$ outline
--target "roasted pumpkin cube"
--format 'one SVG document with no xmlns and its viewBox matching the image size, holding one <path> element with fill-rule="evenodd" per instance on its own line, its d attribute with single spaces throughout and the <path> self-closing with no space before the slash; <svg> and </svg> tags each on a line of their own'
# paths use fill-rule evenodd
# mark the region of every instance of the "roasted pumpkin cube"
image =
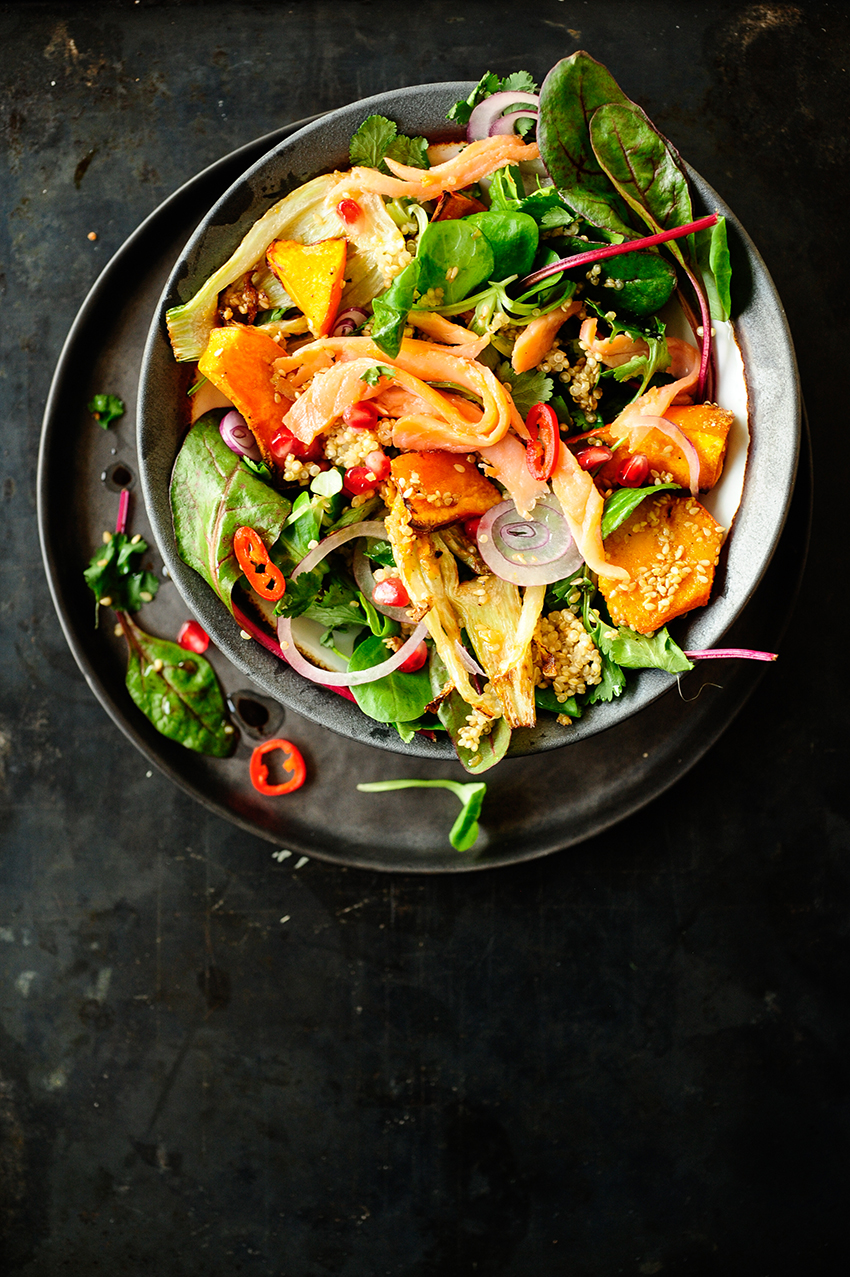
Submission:
<svg viewBox="0 0 850 1277">
<path fill-rule="evenodd" d="M 198 364 L 198 369 L 239 411 L 254 435 L 264 459 L 273 469 L 276 464 L 270 450 L 270 441 L 281 428 L 283 416 L 292 404 L 289 399 L 279 397 L 275 402 L 275 388 L 272 380 L 274 360 L 281 358 L 281 348 L 268 333 L 248 324 L 212 329 L 207 347 Z"/>
<path fill-rule="evenodd" d="M 719 479 L 723 468 L 729 432 L 734 420 L 733 412 L 713 404 L 700 404 L 671 407 L 664 414 L 665 418 L 679 427 L 695 447 L 700 462 L 699 487 L 702 492 L 711 489 Z M 627 451 L 625 445 L 617 449 L 613 460 L 601 471 L 602 482 L 616 482 L 617 469 L 625 457 L 634 453 L 643 453 L 647 458 L 652 472 L 671 475 L 674 482 L 684 487 L 689 487 L 689 468 L 686 458 L 675 442 L 661 431 L 653 428 L 646 433 L 640 441 Z M 607 438 L 603 429 L 599 434 L 600 438 Z"/>
<path fill-rule="evenodd" d="M 393 458 L 391 464 L 392 476 L 410 514 L 410 526 L 417 531 L 430 531 L 453 523 L 480 516 L 503 499 L 500 492 L 465 455 L 436 450 L 419 452 L 404 452 Z"/>
<path fill-rule="evenodd" d="M 701 504 L 691 496 L 677 496 L 666 492 L 645 499 L 628 519 L 606 538 L 604 545 L 607 561 L 629 571 L 630 579 L 624 582 L 599 575 L 599 585 L 613 622 L 646 634 L 652 633 L 676 617 L 708 603 L 724 530 Z"/>
<path fill-rule="evenodd" d="M 344 238 L 330 239 L 307 245 L 291 240 L 275 240 L 267 250 L 266 256 L 269 266 L 307 320 L 311 333 L 315 338 L 329 334 L 338 311 L 344 286 L 347 243 Z"/>
</svg>

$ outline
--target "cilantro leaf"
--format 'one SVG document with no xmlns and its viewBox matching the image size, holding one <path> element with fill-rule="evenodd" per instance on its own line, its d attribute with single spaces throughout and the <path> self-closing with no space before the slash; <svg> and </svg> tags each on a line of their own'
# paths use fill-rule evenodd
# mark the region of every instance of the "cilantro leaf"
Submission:
<svg viewBox="0 0 850 1277">
<path fill-rule="evenodd" d="M 285 593 L 275 608 L 275 615 L 286 617 L 291 619 L 304 614 L 314 601 L 322 587 L 323 579 L 323 573 L 314 571 L 301 573 L 297 578 L 287 580 Z"/>
<path fill-rule="evenodd" d="M 398 133 L 397 125 L 386 117 L 376 114 L 366 118 L 351 138 L 349 153 L 351 164 L 375 168 L 388 175 L 389 170 L 383 161 L 386 155 L 401 163 L 420 168 L 430 168 L 427 153 L 427 140 L 422 137 L 411 138 Z"/>
<path fill-rule="evenodd" d="M 155 574 L 142 568 L 138 561 L 149 548 L 147 543 L 140 537 L 129 538 L 125 533 L 114 533 L 106 544 L 96 552 L 83 574 L 87 583 L 95 595 L 98 605 L 110 606 L 118 611 L 137 612 L 145 602 L 150 602 L 157 593 L 159 582 Z"/>
<path fill-rule="evenodd" d="M 502 86 L 502 81 L 495 73 L 487 72 L 481 78 L 467 99 L 458 101 L 450 108 L 446 118 L 462 126 L 467 125 L 472 112 L 476 105 L 485 98 L 500 90 Z"/>
<path fill-rule="evenodd" d="M 376 386 L 382 377 L 392 378 L 394 375 L 394 370 L 385 365 L 377 364 L 369 368 L 362 374 L 360 380 L 373 387 Z"/>
<path fill-rule="evenodd" d="M 99 394 L 94 396 L 87 406 L 87 410 L 93 415 L 103 429 L 107 429 L 112 421 L 125 414 L 125 405 L 119 396 L 108 394 Z"/>
<path fill-rule="evenodd" d="M 552 396 L 554 388 L 554 381 L 536 368 L 519 374 L 514 372 L 510 364 L 506 362 L 499 366 L 497 374 L 502 382 L 508 386 L 517 409 L 524 419 L 535 404 L 548 402 Z"/>
</svg>

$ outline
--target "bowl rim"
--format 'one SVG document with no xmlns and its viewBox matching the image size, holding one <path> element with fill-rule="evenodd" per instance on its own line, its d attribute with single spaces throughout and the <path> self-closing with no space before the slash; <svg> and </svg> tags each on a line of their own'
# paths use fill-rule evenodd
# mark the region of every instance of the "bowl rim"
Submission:
<svg viewBox="0 0 850 1277">
<path fill-rule="evenodd" d="M 177 382 L 183 371 L 172 356 L 164 321 L 165 309 L 185 300 L 240 241 L 248 226 L 284 194 L 317 173 L 328 171 L 364 115 L 382 112 L 397 120 L 401 128 L 449 136 L 451 128 L 422 122 L 425 107 L 444 110 L 472 90 L 472 80 L 415 85 L 372 95 L 315 118 L 271 148 L 244 171 L 208 210 L 175 262 L 158 303 L 148 333 L 140 373 L 137 409 L 137 443 L 141 485 L 154 537 L 169 574 L 188 607 L 231 662 L 267 695 L 343 736 L 396 753 L 435 759 L 456 759 L 451 743 L 416 736 L 406 743 L 393 728 L 366 717 L 356 704 L 308 681 L 255 642 L 245 643 L 237 622 L 206 583 L 177 555 L 168 496 L 171 467 L 185 433 L 182 422 L 175 430 L 173 408 L 162 402 L 161 377 Z M 734 328 L 745 366 L 749 404 L 750 444 L 740 508 L 721 554 L 722 584 L 706 607 L 682 620 L 676 640 L 693 649 L 715 646 L 752 597 L 775 551 L 790 505 L 799 456 L 801 428 L 801 394 L 794 349 L 784 308 L 760 253 L 734 213 L 700 175 L 686 165 L 696 202 L 724 214 L 739 263 L 747 264 L 749 293 Z M 670 689 L 670 676 L 658 670 L 631 671 L 626 689 L 616 701 L 596 705 L 566 732 L 547 716 L 533 729 L 514 731 L 509 756 L 547 752 L 598 734 L 629 718 Z M 314 152 L 317 140 L 324 160 L 296 173 L 293 165 Z M 752 430 L 755 418 L 771 421 L 771 438 Z M 166 436 L 170 417 L 174 441 L 170 454 Z M 746 319 L 761 324 L 758 334 L 751 334 Z"/>
</svg>

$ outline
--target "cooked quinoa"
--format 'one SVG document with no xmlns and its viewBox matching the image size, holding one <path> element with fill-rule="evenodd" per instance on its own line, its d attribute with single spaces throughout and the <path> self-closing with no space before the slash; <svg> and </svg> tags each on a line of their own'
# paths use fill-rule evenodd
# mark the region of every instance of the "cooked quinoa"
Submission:
<svg viewBox="0 0 850 1277">
<path fill-rule="evenodd" d="M 558 701 L 563 703 L 575 694 L 584 693 L 588 688 L 601 683 L 601 656 L 578 616 L 568 608 L 561 611 L 554 611 L 539 619 L 532 641 L 532 652 L 535 686 L 552 688 Z"/>
<path fill-rule="evenodd" d="M 496 720 L 478 709 L 473 708 L 467 717 L 464 725 L 458 733 L 458 744 L 462 747 L 471 751 L 476 750 L 482 737 L 487 735 L 491 732 Z"/>
<path fill-rule="evenodd" d="M 331 428 L 324 436 L 325 453 L 328 460 L 346 469 L 363 464 L 369 454 L 391 444 L 393 420 L 389 418 L 379 418 L 374 430 L 355 430 L 341 422 Z"/>
</svg>

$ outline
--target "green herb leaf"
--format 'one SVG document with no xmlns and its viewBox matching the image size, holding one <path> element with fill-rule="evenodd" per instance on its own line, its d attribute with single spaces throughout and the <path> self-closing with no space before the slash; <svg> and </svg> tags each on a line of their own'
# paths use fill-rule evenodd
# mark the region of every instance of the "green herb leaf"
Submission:
<svg viewBox="0 0 850 1277">
<path fill-rule="evenodd" d="M 83 574 L 87 583 L 94 593 L 98 604 L 102 603 L 119 611 L 137 612 L 144 603 L 150 602 L 157 593 L 159 582 L 155 574 L 141 568 L 139 560 L 149 547 L 141 537 L 131 539 L 123 533 L 113 533 L 108 542 L 97 550 Z"/>
<path fill-rule="evenodd" d="M 620 626 L 616 637 L 609 644 L 610 655 L 621 667 L 638 669 L 645 668 L 656 668 L 672 673 L 687 672 L 695 667 L 671 637 L 665 626 L 652 636 L 643 635 L 625 626 Z"/>
<path fill-rule="evenodd" d="M 474 107 L 485 98 L 500 90 L 502 81 L 495 73 L 487 72 L 481 78 L 467 99 L 458 101 L 450 109 L 445 118 L 465 127 L 468 122 Z"/>
<path fill-rule="evenodd" d="M 618 636 L 617 629 L 603 621 L 597 609 L 591 607 L 591 600 L 596 590 L 590 582 L 583 591 L 582 610 L 582 619 L 586 630 L 590 635 L 600 653 L 602 668 L 602 678 L 600 683 L 588 691 L 585 704 L 607 703 L 620 695 L 626 686 L 626 679 L 620 666 L 612 656 L 611 645 Z"/>
<path fill-rule="evenodd" d="M 181 558 L 201 575 L 226 605 L 230 607 L 232 588 L 243 574 L 233 550 L 233 537 L 237 527 L 244 525 L 254 528 L 269 547 L 277 540 L 290 510 L 290 502 L 245 468 L 238 456 L 229 449 L 220 436 L 217 415 L 212 413 L 200 418 L 190 430 L 178 455 L 172 475 L 170 494 L 176 541 Z"/>
<path fill-rule="evenodd" d="M 619 488 L 605 500 L 601 525 L 601 533 L 603 540 L 615 530 L 635 511 L 645 498 L 665 490 L 678 488 L 680 485 L 670 482 L 642 488 Z"/>
<path fill-rule="evenodd" d="M 372 339 L 381 351 L 392 359 L 398 355 L 408 314 L 414 303 L 420 270 L 420 261 L 416 258 L 399 273 L 385 292 L 373 300 Z M 362 379 L 373 385 L 377 383 L 384 365 L 376 365 L 374 369 L 367 369 Z"/>
<path fill-rule="evenodd" d="M 515 373 L 508 362 L 500 365 L 497 371 L 498 378 L 509 387 L 513 400 L 519 412 L 524 419 L 535 404 L 548 402 L 552 396 L 554 388 L 554 380 L 535 368 L 524 373 Z"/>
<path fill-rule="evenodd" d="M 125 405 L 119 396 L 108 394 L 99 394 L 94 396 L 87 406 L 88 411 L 93 415 L 103 429 L 107 429 L 112 421 L 125 414 Z"/>
<path fill-rule="evenodd" d="M 324 575 L 320 570 L 310 572 L 302 572 L 298 577 L 288 580 L 285 593 L 275 606 L 274 614 L 291 619 L 304 614 L 317 597 L 323 585 Z"/>
<path fill-rule="evenodd" d="M 472 848 L 477 840 L 480 831 L 478 821 L 487 787 L 485 782 L 460 783 L 449 780 L 426 780 L 405 779 L 356 785 L 359 791 L 373 793 L 410 788 L 444 788 L 450 790 L 460 800 L 462 808 L 449 834 L 450 843 L 457 851 L 466 851 Z"/>
<path fill-rule="evenodd" d="M 126 684 L 132 700 L 151 722 L 158 732 L 192 750 L 217 757 L 227 757 L 232 751 L 237 736 L 228 723 L 223 695 L 210 662 L 201 655 L 187 652 L 176 643 L 155 638 L 138 628 L 128 616 L 120 612 L 119 617 L 129 647 L 129 657 Z"/>
<path fill-rule="evenodd" d="M 427 141 L 423 136 L 413 138 L 398 134 L 396 123 L 378 114 L 367 117 L 352 137 L 349 150 L 351 164 L 375 168 L 386 174 L 390 172 L 383 159 L 388 155 L 398 162 L 420 168 L 428 168 Z"/>
<path fill-rule="evenodd" d="M 385 365 L 380 364 L 376 364 L 365 371 L 359 379 L 372 387 L 377 386 L 382 377 L 392 378 L 394 375 L 394 370 Z"/>
</svg>

